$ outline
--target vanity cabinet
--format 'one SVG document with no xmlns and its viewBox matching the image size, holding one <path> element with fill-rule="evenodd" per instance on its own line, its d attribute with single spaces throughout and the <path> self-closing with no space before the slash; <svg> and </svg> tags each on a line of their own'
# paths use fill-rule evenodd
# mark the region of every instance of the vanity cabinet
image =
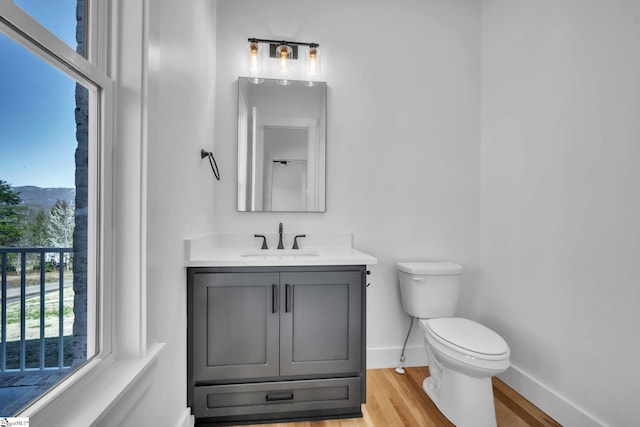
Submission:
<svg viewBox="0 0 640 427">
<path fill-rule="evenodd" d="M 198 423 L 286 420 L 320 417 L 361 416 L 360 404 L 365 402 L 365 266 L 316 266 L 309 267 L 201 267 L 188 269 L 189 305 L 189 355 L 188 374 L 189 402 Z"/>
</svg>

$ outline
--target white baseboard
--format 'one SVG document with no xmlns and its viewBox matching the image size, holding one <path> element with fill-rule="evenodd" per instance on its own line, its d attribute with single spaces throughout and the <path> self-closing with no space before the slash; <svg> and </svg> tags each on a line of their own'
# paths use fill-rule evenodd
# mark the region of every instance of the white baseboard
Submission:
<svg viewBox="0 0 640 427">
<path fill-rule="evenodd" d="M 367 369 L 394 368 L 400 366 L 400 359 L 402 351 L 401 347 L 394 347 L 392 348 L 371 348 L 367 349 Z M 426 366 L 428 363 L 428 358 L 424 346 L 420 345 L 421 346 L 415 346 L 407 347 L 405 351 L 405 360 L 403 364 L 404 367 L 419 366 Z"/>
<path fill-rule="evenodd" d="M 566 427 L 602 427 L 606 425 L 601 422 L 581 408 L 537 381 L 523 371 L 512 365 L 510 368 L 498 377 L 517 392 L 529 401 L 562 425 Z"/>
<path fill-rule="evenodd" d="M 583 409 L 546 387 L 518 368 L 512 365 L 509 369 L 498 377 L 525 398 L 565 427 L 602 427 L 606 425 Z M 402 349 L 398 347 L 390 348 L 367 348 L 367 369 L 395 368 L 399 366 Z M 428 359 L 423 345 L 406 347 L 404 367 L 421 366 L 428 366 Z"/>
<path fill-rule="evenodd" d="M 191 411 L 189 407 L 187 407 L 183 412 L 181 417 L 180 417 L 176 427 L 193 427 L 195 423 L 194 417 L 191 415 Z"/>
</svg>

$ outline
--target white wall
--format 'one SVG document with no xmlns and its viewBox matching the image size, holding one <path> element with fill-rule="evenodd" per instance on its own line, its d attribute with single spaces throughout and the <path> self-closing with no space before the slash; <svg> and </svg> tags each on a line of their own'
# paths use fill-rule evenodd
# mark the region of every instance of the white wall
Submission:
<svg viewBox="0 0 640 427">
<path fill-rule="evenodd" d="M 481 280 L 475 296 L 474 311 L 484 323 L 500 332 L 511 345 L 514 370 L 505 377 L 524 394 L 567 426 L 605 425 L 616 426 L 636 426 L 640 415 L 637 399 L 640 376 L 635 368 L 640 347 L 638 336 L 640 292 L 640 192 L 640 53 L 640 3 L 636 1 L 570 0 L 557 1 L 489 0 L 483 2 L 482 27 L 482 141 Z M 592 415 L 591 419 L 571 411 L 572 406 Z M 549 397 L 555 392 L 568 408 Z"/>
<path fill-rule="evenodd" d="M 472 283 L 477 270 L 479 217 L 479 2 L 470 0 L 403 0 L 391 2 L 379 0 L 326 1 L 296 0 L 222 0 L 218 2 L 217 29 L 216 136 L 218 159 L 223 177 L 217 193 L 214 213 L 216 231 L 277 232 L 278 222 L 283 221 L 286 232 L 353 231 L 355 247 L 377 256 L 380 263 L 372 268 L 372 285 L 368 290 L 368 341 L 369 367 L 395 366 L 409 322 L 399 303 L 395 265 L 399 260 L 444 259 L 460 262 L 468 269 L 467 280 Z M 244 54 L 248 37 L 317 42 L 322 50 L 323 80 L 328 81 L 327 182 L 327 212 L 323 214 L 259 213 L 237 213 L 236 208 L 236 148 L 237 76 L 246 75 Z M 425 358 L 421 340 L 415 333 L 412 343 L 422 364 Z"/>
<path fill-rule="evenodd" d="M 511 345 L 514 368 L 504 377 L 521 392 L 566 425 L 631 426 L 640 416 L 632 396 L 639 375 L 630 368 L 639 346 L 635 329 L 640 320 L 635 306 L 640 300 L 635 280 L 640 271 L 640 203 L 637 196 L 640 120 L 639 5 L 635 1 L 573 0 L 556 1 L 494 0 L 406 0 L 396 1 L 224 0 L 214 1 L 149 0 L 150 16 L 147 159 L 147 283 L 149 342 L 168 342 L 146 394 L 125 418 L 126 425 L 175 425 L 185 420 L 186 362 L 186 293 L 182 254 L 182 238 L 211 231 L 275 232 L 281 220 L 287 232 L 353 231 L 355 246 L 378 257 L 368 294 L 368 342 L 370 367 L 395 365 L 408 321 L 401 309 L 397 291 L 395 262 L 408 260 L 449 259 L 465 265 L 465 290 L 461 313 L 482 321 L 502 334 Z M 327 212 L 323 214 L 236 213 L 236 77 L 243 74 L 247 37 L 317 41 L 323 50 L 323 72 L 328 84 Z M 214 183 L 208 164 L 199 159 L 199 148 L 215 151 L 223 181 Z M 415 355 L 421 355 L 421 339 L 414 334 Z"/>
<path fill-rule="evenodd" d="M 107 424 L 117 417 L 119 426 L 176 426 L 188 419 L 186 408 L 186 275 L 184 267 L 183 242 L 185 236 L 210 232 L 214 222 L 213 200 L 217 185 L 208 162 L 200 158 L 200 148 L 215 152 L 214 129 L 213 123 L 215 90 L 215 3 L 207 0 L 192 0 L 186 8 L 184 2 L 173 0 L 153 0 L 147 2 L 149 30 L 148 39 L 148 68 L 143 85 L 147 94 L 146 133 L 140 136 L 146 141 L 146 163 L 141 170 L 147 185 L 147 213 L 146 217 L 147 237 L 146 257 L 147 339 L 149 343 L 162 342 L 166 344 L 158 359 L 154 374 L 141 399 L 126 414 L 122 414 L 123 408 L 116 408 Z"/>
</svg>

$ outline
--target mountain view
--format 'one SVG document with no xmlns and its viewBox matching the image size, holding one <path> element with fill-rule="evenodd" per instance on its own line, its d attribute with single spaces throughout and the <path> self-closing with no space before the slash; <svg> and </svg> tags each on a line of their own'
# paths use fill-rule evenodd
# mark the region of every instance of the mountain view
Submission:
<svg viewBox="0 0 640 427">
<path fill-rule="evenodd" d="M 75 188 L 43 188 L 35 186 L 21 186 L 17 187 L 13 187 L 13 190 L 19 193 L 23 205 L 40 207 L 46 209 L 50 209 L 55 205 L 58 200 L 65 201 L 71 204 L 75 202 Z"/>
</svg>

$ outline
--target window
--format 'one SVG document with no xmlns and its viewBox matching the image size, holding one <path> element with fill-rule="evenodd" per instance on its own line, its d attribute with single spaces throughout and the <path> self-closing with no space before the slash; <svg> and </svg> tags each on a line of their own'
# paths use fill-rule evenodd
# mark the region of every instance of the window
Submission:
<svg viewBox="0 0 640 427">
<path fill-rule="evenodd" d="M 103 272 L 108 266 L 103 255 L 110 242 L 101 225 L 110 219 L 110 212 L 101 201 L 110 191 L 110 167 L 108 161 L 113 83 L 104 72 L 84 58 L 85 22 L 98 22 L 98 11 L 88 20 L 77 10 L 84 10 L 85 0 L 53 2 L 42 0 L 16 0 L 15 4 L 10 2 L 0 2 L 0 158 L 0 266 L 1 276 L 0 417 L 14 415 L 74 372 L 97 354 L 108 354 L 110 340 L 103 325 L 108 320 L 109 281 Z M 93 62 L 105 63 L 106 49 L 99 47 L 99 38 L 92 38 Z M 78 53 L 67 37 L 69 32 L 78 36 Z M 76 32 L 76 15 L 81 30 Z"/>
<path fill-rule="evenodd" d="M 85 1 L 69 0 L 14 0 L 14 3 L 69 46 L 84 56 L 84 40 L 86 40 L 86 14 Z"/>
</svg>

